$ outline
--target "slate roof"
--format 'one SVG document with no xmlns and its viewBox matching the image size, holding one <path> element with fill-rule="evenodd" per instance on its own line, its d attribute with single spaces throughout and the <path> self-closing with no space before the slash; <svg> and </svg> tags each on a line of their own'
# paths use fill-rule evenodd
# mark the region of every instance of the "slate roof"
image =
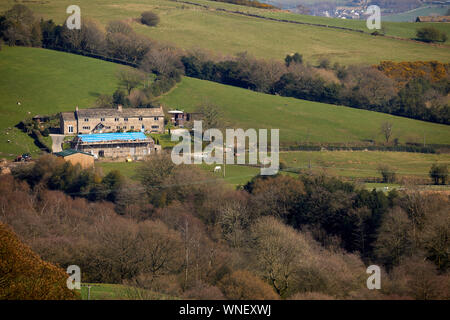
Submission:
<svg viewBox="0 0 450 320">
<path fill-rule="evenodd" d="M 75 113 L 73 112 L 62 112 L 61 115 L 64 120 L 68 121 L 72 120 L 70 121 L 74 121 L 76 120 L 75 115 Z"/>
<path fill-rule="evenodd" d="M 161 117 L 165 116 L 162 108 L 123 108 L 120 110 L 116 108 L 92 108 L 90 109 L 81 109 L 77 111 L 73 112 L 65 112 L 61 113 L 64 120 L 75 120 L 75 114 L 77 114 L 79 119 L 86 118 L 97 118 L 106 117 L 111 118 L 115 117 L 120 118 L 145 117 L 154 117 L 156 116 Z"/>
</svg>

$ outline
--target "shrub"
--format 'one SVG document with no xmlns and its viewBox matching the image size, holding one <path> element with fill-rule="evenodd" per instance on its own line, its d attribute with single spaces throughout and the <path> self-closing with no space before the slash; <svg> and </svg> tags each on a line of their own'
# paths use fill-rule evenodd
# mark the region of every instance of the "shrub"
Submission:
<svg viewBox="0 0 450 320">
<path fill-rule="evenodd" d="M 275 292 L 272 287 L 254 275 L 247 271 L 241 270 L 234 272 L 230 275 L 225 276 L 221 281 L 219 285 L 225 295 L 228 299 L 237 300 L 264 300 L 271 299 L 269 300 L 279 299 L 278 295 Z"/>
<path fill-rule="evenodd" d="M 430 170 L 429 174 L 430 176 L 433 180 L 434 184 L 438 185 L 439 184 L 445 185 L 446 183 L 447 178 L 448 174 L 448 170 L 447 165 L 443 164 L 441 165 L 433 164 Z"/>
<path fill-rule="evenodd" d="M 326 69 L 330 69 L 331 63 L 329 59 L 325 58 L 324 58 L 320 60 L 319 64 L 319 68 Z"/>
<path fill-rule="evenodd" d="M 425 27 L 418 29 L 416 35 L 419 40 L 426 42 L 446 42 L 447 40 L 447 35 L 439 30 L 433 27 Z"/>
<path fill-rule="evenodd" d="M 198 281 L 195 285 L 184 293 L 183 298 L 187 299 L 206 300 L 224 300 L 224 297 L 221 291 L 217 287 L 209 285 L 200 281 Z"/>
<path fill-rule="evenodd" d="M 383 183 L 392 183 L 396 181 L 396 176 L 395 169 L 387 165 L 380 165 L 378 168 L 379 173 L 382 175 Z"/>
<path fill-rule="evenodd" d="M 288 55 L 285 58 L 285 63 L 288 67 L 293 63 L 298 64 L 302 64 L 303 62 L 303 55 L 302 55 L 298 53 L 294 53 L 296 54 Z"/>
<path fill-rule="evenodd" d="M 157 14 L 153 12 L 149 11 L 146 11 L 141 14 L 141 23 L 150 26 L 156 26 L 159 22 L 160 20 Z"/>
</svg>

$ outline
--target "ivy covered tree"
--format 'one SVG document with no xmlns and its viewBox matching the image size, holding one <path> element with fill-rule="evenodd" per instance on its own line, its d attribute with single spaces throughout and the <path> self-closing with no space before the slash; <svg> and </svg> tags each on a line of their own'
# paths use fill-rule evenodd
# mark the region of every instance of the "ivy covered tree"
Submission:
<svg viewBox="0 0 450 320">
<path fill-rule="evenodd" d="M 79 298 L 79 294 L 68 289 L 66 283 L 68 276 L 62 269 L 50 263 L 44 261 L 26 245 L 21 242 L 13 231 L 6 225 L 0 222 L 0 299 L 23 300 L 29 299 L 36 300 L 58 300 L 75 299 Z"/>
</svg>

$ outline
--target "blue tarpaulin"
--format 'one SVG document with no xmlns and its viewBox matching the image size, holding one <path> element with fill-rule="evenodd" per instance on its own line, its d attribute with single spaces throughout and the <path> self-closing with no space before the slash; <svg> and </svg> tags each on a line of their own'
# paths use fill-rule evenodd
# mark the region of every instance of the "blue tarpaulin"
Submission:
<svg viewBox="0 0 450 320">
<path fill-rule="evenodd" d="M 110 133 L 88 134 L 81 134 L 77 136 L 84 142 L 94 142 L 111 141 L 115 141 L 119 140 L 120 141 L 139 140 L 143 140 L 147 139 L 147 136 L 142 132 L 127 132 L 123 133 Z"/>
</svg>

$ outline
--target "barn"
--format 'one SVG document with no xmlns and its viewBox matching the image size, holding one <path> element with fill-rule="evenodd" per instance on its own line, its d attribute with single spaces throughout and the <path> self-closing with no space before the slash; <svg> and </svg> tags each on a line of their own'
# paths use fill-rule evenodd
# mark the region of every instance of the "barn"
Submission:
<svg viewBox="0 0 450 320">
<path fill-rule="evenodd" d="M 126 132 L 124 133 L 110 133 L 88 134 L 78 134 L 71 143 L 73 149 L 92 154 L 97 158 L 105 158 L 121 160 L 122 159 L 128 159 L 139 160 L 155 152 L 156 153 L 155 144 L 152 138 L 148 137 L 142 132 Z"/>
<path fill-rule="evenodd" d="M 416 22 L 434 22 L 445 23 L 449 23 L 450 21 L 450 16 L 418 16 L 416 20 Z"/>
<path fill-rule="evenodd" d="M 88 153 L 77 150 L 72 149 L 68 149 L 60 152 L 54 153 L 57 157 L 61 157 L 65 160 L 73 164 L 74 165 L 79 164 L 83 168 L 89 168 L 94 166 L 94 158 L 93 154 Z"/>
</svg>

